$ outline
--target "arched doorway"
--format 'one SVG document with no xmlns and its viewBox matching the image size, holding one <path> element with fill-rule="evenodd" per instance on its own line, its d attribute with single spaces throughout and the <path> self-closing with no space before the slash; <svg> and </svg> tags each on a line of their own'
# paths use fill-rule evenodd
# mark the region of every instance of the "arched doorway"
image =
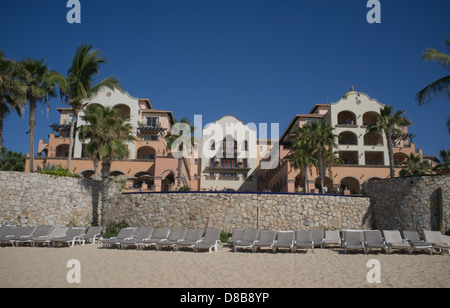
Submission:
<svg viewBox="0 0 450 308">
<path fill-rule="evenodd" d="M 326 176 L 324 178 L 324 190 L 326 190 L 322 193 L 325 193 L 330 192 L 333 188 L 333 183 L 332 179 Z M 320 193 L 321 188 L 321 184 L 320 177 L 317 177 L 315 181 L 315 187 Z"/>
<path fill-rule="evenodd" d="M 359 181 L 355 178 L 351 177 L 346 177 L 342 179 L 340 183 L 341 183 L 340 188 L 341 192 L 343 192 L 346 190 L 350 190 L 350 193 L 353 194 L 360 194 L 361 192 L 360 185 Z"/>
<path fill-rule="evenodd" d="M 175 186 L 175 176 L 174 172 L 170 171 L 169 172 L 164 174 L 161 186 L 161 191 L 172 191 Z"/>
</svg>

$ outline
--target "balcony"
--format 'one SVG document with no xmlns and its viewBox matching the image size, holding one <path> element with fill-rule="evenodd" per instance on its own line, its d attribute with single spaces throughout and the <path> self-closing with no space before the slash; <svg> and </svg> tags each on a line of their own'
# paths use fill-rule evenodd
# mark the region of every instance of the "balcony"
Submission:
<svg viewBox="0 0 450 308">
<path fill-rule="evenodd" d="M 138 126 L 138 130 L 142 133 L 156 135 L 161 133 L 167 130 L 167 128 L 163 128 L 160 123 L 154 125 L 150 125 L 147 123 L 141 122 L 139 121 L 137 122 Z"/>
</svg>

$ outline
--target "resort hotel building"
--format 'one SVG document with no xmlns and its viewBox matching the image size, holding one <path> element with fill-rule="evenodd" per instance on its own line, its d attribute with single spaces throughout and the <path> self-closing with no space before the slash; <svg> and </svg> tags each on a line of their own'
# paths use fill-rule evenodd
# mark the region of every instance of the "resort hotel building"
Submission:
<svg viewBox="0 0 450 308">
<path fill-rule="evenodd" d="M 364 182 L 389 177 L 389 160 L 387 142 L 384 134 L 371 135 L 366 132 L 367 125 L 374 124 L 384 105 L 366 94 L 352 90 L 335 103 L 314 105 L 309 113 L 295 115 L 279 139 L 257 139 L 257 128 L 253 123 L 244 123 L 234 116 L 228 115 L 202 128 L 202 135 L 194 138 L 193 150 L 190 156 L 178 159 L 170 150 L 167 140 L 176 121 L 171 111 L 155 109 L 149 99 L 135 98 L 125 92 L 104 90 L 88 102 L 86 108 L 94 104 L 116 109 L 119 115 L 128 115 L 135 134 L 135 141 L 128 143 L 129 155 L 127 159 L 112 161 L 111 177 L 124 183 L 125 191 L 173 191 L 185 186 L 194 191 L 233 191 L 304 192 L 313 193 L 318 192 L 319 176 L 315 166 L 309 169 L 306 184 L 301 170 L 292 167 L 287 156 L 291 149 L 291 144 L 296 135 L 296 128 L 312 121 L 325 121 L 331 124 L 337 137 L 336 143 L 339 162 L 328 166 L 325 181 L 325 185 L 328 192 L 348 194 L 360 194 Z M 47 141 L 40 139 L 37 156 L 35 160 L 35 168 L 50 165 L 66 167 L 69 148 L 70 123 L 74 120 L 72 108 L 58 108 L 60 115 L 59 123 L 51 125 L 52 131 Z M 70 171 L 86 178 L 100 179 L 100 170 L 94 170 L 94 162 L 85 153 L 86 142 L 82 142 L 76 133 L 74 137 L 74 148 Z M 421 149 L 417 150 L 407 127 L 402 127 L 403 133 L 395 140 L 394 149 L 395 170 L 397 175 L 401 169 L 400 165 L 411 152 L 423 156 Z M 81 110 L 76 123 L 76 127 L 84 126 Z M 29 171 L 29 158 L 24 170 Z"/>
</svg>

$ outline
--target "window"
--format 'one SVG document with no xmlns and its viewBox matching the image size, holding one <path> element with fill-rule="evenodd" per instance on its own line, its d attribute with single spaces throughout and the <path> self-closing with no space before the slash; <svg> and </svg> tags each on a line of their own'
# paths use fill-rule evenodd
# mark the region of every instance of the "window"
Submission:
<svg viewBox="0 0 450 308">
<path fill-rule="evenodd" d="M 247 151 L 248 151 L 248 142 L 246 139 L 244 142 L 244 150 Z"/>
<path fill-rule="evenodd" d="M 215 141 L 213 140 L 212 139 L 210 149 L 213 150 L 215 150 Z"/>
<path fill-rule="evenodd" d="M 210 160 L 210 167 L 214 167 L 215 165 L 215 160 L 216 159 L 212 158 Z"/>
<path fill-rule="evenodd" d="M 159 136 L 157 135 L 144 134 L 143 136 L 143 140 L 148 141 L 157 141 L 159 140 Z"/>
<path fill-rule="evenodd" d="M 229 168 L 233 168 L 236 167 L 236 159 L 228 159 L 224 158 L 226 159 L 221 159 L 221 167 Z"/>
<path fill-rule="evenodd" d="M 247 159 L 243 159 L 243 168 L 248 168 L 248 160 Z"/>
<path fill-rule="evenodd" d="M 159 117 L 146 117 L 146 126 L 153 127 L 158 127 L 160 126 Z"/>
</svg>

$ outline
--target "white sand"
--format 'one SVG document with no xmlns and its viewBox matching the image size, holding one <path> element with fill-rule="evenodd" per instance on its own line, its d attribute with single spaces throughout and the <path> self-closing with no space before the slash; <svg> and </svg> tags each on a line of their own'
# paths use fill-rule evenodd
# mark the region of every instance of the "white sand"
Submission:
<svg viewBox="0 0 450 308">
<path fill-rule="evenodd" d="M 256 288 L 339 287 L 450 287 L 450 256 L 446 254 L 430 255 L 418 252 L 413 255 L 408 255 L 400 252 L 389 255 L 382 253 L 372 253 L 368 255 L 358 252 L 345 255 L 339 250 L 326 249 L 295 253 L 281 252 L 274 254 L 265 251 L 256 253 L 246 252 L 232 252 L 227 246 L 217 252 L 196 253 L 187 251 L 174 251 L 98 249 L 96 245 L 86 245 L 69 248 L 54 248 L 8 247 L 0 248 L 0 287 L 118 287 L 183 288 Z M 377 259 L 381 266 L 381 284 L 369 284 L 366 277 L 369 270 L 366 263 L 371 259 Z M 80 260 L 81 270 L 81 284 L 69 284 L 66 277 L 71 268 L 65 267 L 70 259 Z"/>
</svg>

